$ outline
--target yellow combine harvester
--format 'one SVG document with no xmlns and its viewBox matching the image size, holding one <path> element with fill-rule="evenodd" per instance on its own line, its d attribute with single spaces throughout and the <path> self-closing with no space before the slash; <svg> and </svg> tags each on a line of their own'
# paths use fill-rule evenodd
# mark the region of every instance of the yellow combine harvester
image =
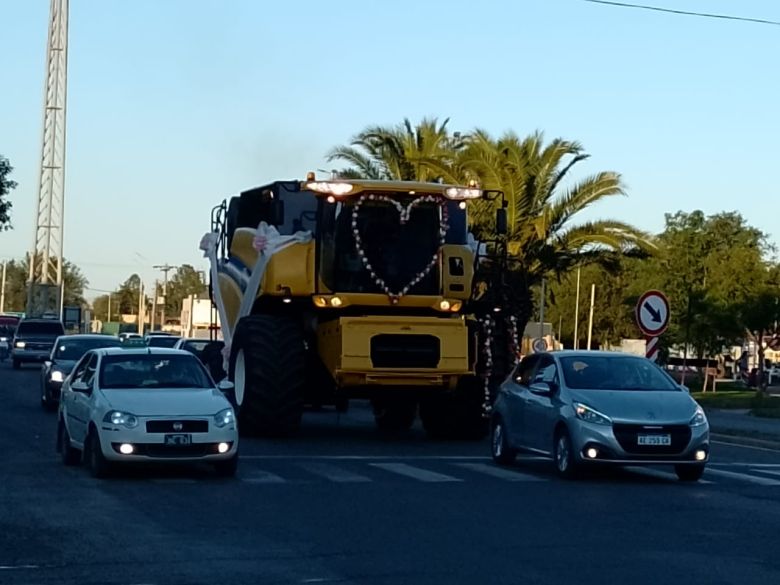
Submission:
<svg viewBox="0 0 780 585">
<path fill-rule="evenodd" d="M 226 365 L 243 431 L 283 435 L 298 429 L 304 404 L 346 406 L 351 398 L 370 398 L 379 429 L 396 430 L 411 427 L 418 412 L 425 428 L 431 436 L 480 438 L 485 435 L 493 385 L 511 367 L 517 339 L 511 330 L 511 319 L 503 319 L 506 215 L 505 204 L 496 204 L 496 235 L 476 243 L 468 228 L 467 202 L 478 198 L 503 202 L 503 193 L 432 183 L 350 180 L 318 181 L 311 172 L 305 181 L 280 181 L 243 192 L 212 211 L 212 230 L 200 245 L 212 262 L 212 298 L 219 311 L 226 344 Z"/>
</svg>

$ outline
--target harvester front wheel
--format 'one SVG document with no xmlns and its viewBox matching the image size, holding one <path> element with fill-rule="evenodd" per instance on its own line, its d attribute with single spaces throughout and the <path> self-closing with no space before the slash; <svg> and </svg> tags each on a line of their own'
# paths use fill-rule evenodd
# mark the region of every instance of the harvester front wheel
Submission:
<svg viewBox="0 0 780 585">
<path fill-rule="evenodd" d="M 420 403 L 420 415 L 423 426 L 430 438 L 441 439 L 481 440 L 485 438 L 489 432 L 489 421 L 483 414 L 482 403 L 484 399 L 480 380 L 472 375 L 461 379 L 453 392 L 425 396 Z"/>
<path fill-rule="evenodd" d="M 305 379 L 305 348 L 303 334 L 298 323 L 291 319 L 270 315 L 254 315 L 242 318 L 238 323 L 231 348 L 230 377 L 235 386 L 235 400 L 239 415 L 239 425 L 242 430 L 269 436 L 289 435 L 298 430 L 302 416 Z"/>
<path fill-rule="evenodd" d="M 413 425 L 417 415 L 417 402 L 416 397 L 407 397 L 380 398 L 374 399 L 372 402 L 376 426 L 380 431 L 389 432 L 396 432 L 410 429 Z"/>
</svg>

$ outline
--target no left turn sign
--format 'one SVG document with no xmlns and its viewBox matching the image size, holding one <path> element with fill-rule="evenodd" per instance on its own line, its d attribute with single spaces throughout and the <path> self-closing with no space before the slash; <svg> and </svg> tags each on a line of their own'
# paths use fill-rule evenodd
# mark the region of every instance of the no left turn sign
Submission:
<svg viewBox="0 0 780 585">
<path fill-rule="evenodd" d="M 670 315 L 669 302 L 666 296 L 659 291 L 652 290 L 646 292 L 640 297 L 635 309 L 637 324 L 644 334 L 651 337 L 658 336 L 665 332 L 668 327 Z"/>
</svg>

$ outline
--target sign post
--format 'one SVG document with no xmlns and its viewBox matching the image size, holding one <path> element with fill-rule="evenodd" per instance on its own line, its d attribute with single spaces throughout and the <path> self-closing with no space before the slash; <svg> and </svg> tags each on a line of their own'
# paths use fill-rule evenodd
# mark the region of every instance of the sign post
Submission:
<svg viewBox="0 0 780 585">
<path fill-rule="evenodd" d="M 646 357 L 655 362 L 658 356 L 658 344 L 660 335 L 666 331 L 669 325 L 670 313 L 669 301 L 661 291 L 651 290 L 640 296 L 635 309 L 635 315 L 638 327 L 646 337 Z"/>
</svg>

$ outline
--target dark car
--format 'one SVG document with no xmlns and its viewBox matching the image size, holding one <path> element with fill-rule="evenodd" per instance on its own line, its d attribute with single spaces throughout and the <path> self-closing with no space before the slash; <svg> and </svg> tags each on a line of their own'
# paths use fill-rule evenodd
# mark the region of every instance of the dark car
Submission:
<svg viewBox="0 0 780 585">
<path fill-rule="evenodd" d="M 149 347 L 173 348 L 180 339 L 181 338 L 177 336 L 167 335 L 151 335 L 146 337 L 146 345 Z"/>
<path fill-rule="evenodd" d="M 222 352 L 225 346 L 224 341 L 220 340 L 213 341 L 209 339 L 189 338 L 181 338 L 174 347 L 176 349 L 182 349 L 190 352 L 197 356 L 201 361 L 209 370 L 214 380 L 218 382 L 224 378 L 226 374 L 223 368 L 223 357 Z"/>
<path fill-rule="evenodd" d="M 41 382 L 41 405 L 48 410 L 54 410 L 57 406 L 63 381 L 70 373 L 76 364 L 86 352 L 95 349 L 107 347 L 120 347 L 122 344 L 119 338 L 107 335 L 87 334 L 78 334 L 59 337 L 42 369 Z"/>
<path fill-rule="evenodd" d="M 24 362 L 42 362 L 48 359 L 57 338 L 65 334 L 62 322 L 56 319 L 31 319 L 22 319 L 16 329 L 11 349 L 13 369 L 19 369 Z"/>
<path fill-rule="evenodd" d="M 0 315 L 0 361 L 4 361 L 10 355 L 12 340 L 19 322 L 21 320 L 19 317 L 10 315 Z"/>
</svg>

